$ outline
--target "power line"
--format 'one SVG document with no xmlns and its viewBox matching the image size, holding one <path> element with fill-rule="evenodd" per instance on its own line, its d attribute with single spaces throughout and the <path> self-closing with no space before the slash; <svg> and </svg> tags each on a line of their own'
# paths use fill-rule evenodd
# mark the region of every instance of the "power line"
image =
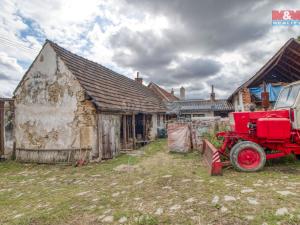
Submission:
<svg viewBox="0 0 300 225">
<path fill-rule="evenodd" d="M 10 42 L 4 42 L 0 40 L 1 42 L 0 43 L 1 44 L 4 46 L 18 48 L 31 52 L 37 52 L 38 50 L 28 48 L 24 46 L 14 44 Z"/>
<path fill-rule="evenodd" d="M 25 49 L 27 48 L 19 47 L 11 44 L 5 43 L 1 43 L 0 41 L 0 46 L 5 47 L 16 48 L 31 54 L 34 54 L 38 52 L 34 50 Z"/>
<path fill-rule="evenodd" d="M 4 37 L 0 36 L 0 45 L 4 46 L 5 47 L 10 47 L 19 48 L 25 51 L 32 53 L 36 53 L 40 50 L 39 49 L 27 46 L 19 42 L 16 42 L 8 39 Z"/>
<path fill-rule="evenodd" d="M 26 48 L 32 49 L 33 50 L 37 50 L 38 52 L 39 49 L 32 47 L 24 45 L 24 43 L 16 41 L 11 40 L 6 37 L 0 35 L 0 39 L 2 39 L 13 44 L 14 44 L 25 47 Z"/>
</svg>

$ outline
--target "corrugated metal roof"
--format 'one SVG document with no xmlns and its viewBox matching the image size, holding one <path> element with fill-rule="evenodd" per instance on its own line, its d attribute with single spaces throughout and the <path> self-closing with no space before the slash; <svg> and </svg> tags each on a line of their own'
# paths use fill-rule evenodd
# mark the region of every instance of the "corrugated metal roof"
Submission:
<svg viewBox="0 0 300 225">
<path fill-rule="evenodd" d="M 158 96 L 145 86 L 125 76 L 119 74 L 99 64 L 86 59 L 71 52 L 48 40 L 47 40 L 61 59 L 65 63 L 68 68 L 78 80 L 87 93 L 92 99 L 94 103 L 98 106 L 100 110 L 109 111 L 119 111 L 123 112 L 127 111 L 150 112 L 165 112 L 166 108 L 161 100 Z"/>
<path fill-rule="evenodd" d="M 233 111 L 234 109 L 232 104 L 226 100 L 222 99 L 221 99 L 213 101 L 209 100 L 186 100 L 176 101 L 167 104 L 168 111 L 166 112 L 169 114 L 190 113 L 200 112 L 207 111 Z"/>
</svg>

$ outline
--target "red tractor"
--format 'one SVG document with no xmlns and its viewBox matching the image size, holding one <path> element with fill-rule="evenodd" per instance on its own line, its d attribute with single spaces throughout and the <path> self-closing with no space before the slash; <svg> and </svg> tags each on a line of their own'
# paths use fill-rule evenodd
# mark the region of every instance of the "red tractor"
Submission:
<svg viewBox="0 0 300 225">
<path fill-rule="evenodd" d="M 220 149 L 214 150 L 209 154 L 210 158 L 209 162 L 212 166 L 212 171 L 218 172 L 220 168 L 217 168 L 227 163 L 220 161 L 220 155 L 228 159 L 227 164 L 230 162 L 233 167 L 239 171 L 250 172 L 259 171 L 264 167 L 266 160 L 285 156 L 293 153 L 298 159 L 300 156 L 300 97 L 299 93 L 300 87 L 300 82 L 296 82 L 284 87 L 280 93 L 277 101 L 273 110 L 267 111 L 245 112 L 234 112 L 230 117 L 231 131 L 218 133 L 216 137 L 223 137 L 223 143 Z M 205 148 L 213 148 L 209 142 Z"/>
</svg>

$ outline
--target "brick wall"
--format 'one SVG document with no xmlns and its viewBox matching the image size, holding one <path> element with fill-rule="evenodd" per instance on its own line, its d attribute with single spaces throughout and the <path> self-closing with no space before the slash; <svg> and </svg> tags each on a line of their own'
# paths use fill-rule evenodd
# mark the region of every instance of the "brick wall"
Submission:
<svg viewBox="0 0 300 225">
<path fill-rule="evenodd" d="M 251 102 L 251 97 L 250 92 L 248 88 L 244 88 L 241 90 L 242 94 L 243 103 L 246 104 L 250 104 Z"/>
<path fill-rule="evenodd" d="M 246 88 L 244 88 L 240 91 L 242 94 L 242 99 L 244 107 L 245 112 L 246 111 L 249 111 L 249 108 L 251 104 L 251 97 L 249 89 L 245 87 Z"/>
</svg>

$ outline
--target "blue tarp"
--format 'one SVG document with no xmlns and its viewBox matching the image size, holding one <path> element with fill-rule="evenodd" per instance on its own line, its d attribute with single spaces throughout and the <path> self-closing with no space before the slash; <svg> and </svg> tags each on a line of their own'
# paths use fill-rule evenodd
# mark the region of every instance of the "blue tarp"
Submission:
<svg viewBox="0 0 300 225">
<path fill-rule="evenodd" d="M 282 88 L 282 86 L 277 86 L 279 85 L 273 86 L 271 85 L 273 84 L 267 84 L 267 92 L 269 92 L 269 100 L 270 102 L 274 102 L 276 101 L 279 94 Z M 252 87 L 254 88 L 249 88 L 251 94 L 256 95 L 254 96 L 261 100 L 261 94 L 263 90 L 263 87 Z"/>
</svg>

